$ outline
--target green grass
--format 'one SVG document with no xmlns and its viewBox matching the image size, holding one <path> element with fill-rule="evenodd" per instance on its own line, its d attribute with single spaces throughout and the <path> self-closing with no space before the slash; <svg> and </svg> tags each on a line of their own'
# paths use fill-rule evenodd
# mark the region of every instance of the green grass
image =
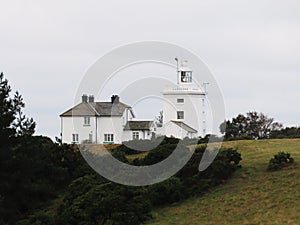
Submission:
<svg viewBox="0 0 300 225">
<path fill-rule="evenodd" d="M 210 190 L 209 192 L 202 196 L 191 198 L 179 204 L 165 207 L 157 209 L 152 212 L 154 218 L 147 224 L 158 225 L 166 225 L 170 224 L 183 225 L 207 225 L 236 224 L 240 225 L 247 224 L 273 224 L 300 224 L 300 171 L 297 162 L 300 164 L 300 139 L 284 139 L 280 140 L 236 141 L 223 143 L 223 147 L 238 147 L 238 151 L 242 154 L 243 159 L 241 163 L 243 167 L 238 171 L 224 184 Z M 296 164 L 291 167 L 275 172 L 268 172 L 267 167 L 269 160 L 280 151 L 289 152 L 295 160 Z"/>
</svg>

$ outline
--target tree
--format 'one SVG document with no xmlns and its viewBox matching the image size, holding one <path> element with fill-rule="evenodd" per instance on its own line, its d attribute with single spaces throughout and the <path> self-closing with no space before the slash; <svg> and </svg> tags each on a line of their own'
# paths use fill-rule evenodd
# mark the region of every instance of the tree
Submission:
<svg viewBox="0 0 300 225">
<path fill-rule="evenodd" d="M 12 99 L 8 98 L 11 91 L 10 85 L 9 87 L 8 82 L 4 77 L 3 73 L 1 73 L 0 76 L 0 147 L 3 146 L 7 145 L 9 143 L 9 139 L 14 136 L 15 132 L 14 128 L 11 125 L 15 119 L 15 108 Z"/>
<path fill-rule="evenodd" d="M 255 112 L 249 112 L 245 115 L 241 114 L 231 120 L 225 121 L 220 125 L 220 130 L 222 134 L 224 134 L 225 138 L 230 139 L 262 139 L 269 138 L 272 131 L 281 129 L 283 124 L 274 121 L 274 118 L 271 118 L 264 114 L 260 113 L 253 111 Z"/>
<path fill-rule="evenodd" d="M 162 127 L 163 123 L 163 111 L 160 111 L 158 116 L 156 118 L 156 124 L 158 127 Z"/>
<path fill-rule="evenodd" d="M 17 92 L 14 94 L 13 98 L 10 97 L 11 91 L 12 91 L 7 79 L 4 78 L 4 74 L 2 72 L 0 75 L 0 146 L 6 146 L 12 144 L 13 139 L 18 136 L 31 135 L 34 133 L 35 127 L 36 125 L 32 118 L 26 118 L 22 111 L 25 106 L 22 96 Z"/>
<path fill-rule="evenodd" d="M 230 138 L 238 138 L 245 137 L 247 134 L 247 128 L 248 124 L 247 119 L 244 115 L 240 114 L 238 116 L 232 119 L 232 121 L 228 120 L 229 121 L 224 121 L 220 126 L 220 131 L 223 135 L 224 133 L 225 138 L 229 139 Z"/>
<path fill-rule="evenodd" d="M 34 132 L 35 127 L 35 123 L 32 118 L 26 118 L 21 110 L 25 107 L 22 96 L 17 92 L 11 97 L 11 93 L 12 90 L 7 79 L 4 78 L 4 74 L 0 72 L 0 181 L 0 204 L 6 207 L 0 207 L 0 222 L 7 221 L 24 212 L 27 205 L 33 205 L 29 193 L 34 193 L 37 195 L 44 192 L 37 192 L 45 187 L 38 181 L 33 185 L 34 181 L 33 176 L 35 171 L 41 170 L 41 166 L 35 167 L 38 163 L 45 163 L 40 160 L 33 160 L 39 154 L 44 153 L 41 146 L 37 146 L 37 140 L 29 139 Z M 34 188 L 30 189 L 32 185 L 35 187 L 35 191 L 33 191 Z M 49 158 L 49 153 L 47 153 L 47 158 Z"/>
<path fill-rule="evenodd" d="M 21 109 L 25 107 L 22 96 L 17 92 L 16 93 L 13 100 L 16 107 L 16 118 L 12 126 L 15 129 L 17 137 L 18 136 L 30 136 L 34 134 L 35 130 L 36 123 L 33 120 L 33 118 L 26 118 Z"/>
</svg>

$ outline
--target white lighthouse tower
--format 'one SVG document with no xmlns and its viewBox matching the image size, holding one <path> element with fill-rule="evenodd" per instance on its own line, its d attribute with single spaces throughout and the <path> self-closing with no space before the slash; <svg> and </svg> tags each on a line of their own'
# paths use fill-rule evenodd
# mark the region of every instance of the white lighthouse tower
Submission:
<svg viewBox="0 0 300 225">
<path fill-rule="evenodd" d="M 192 138 L 202 136 L 200 137 L 204 137 L 206 133 L 205 116 L 205 102 L 206 92 L 201 90 L 193 80 L 193 73 L 191 69 L 187 67 L 187 61 L 182 61 L 180 68 L 178 65 L 178 60 L 176 57 L 177 65 L 177 85 L 170 87 L 166 88 L 163 92 L 164 101 L 163 110 L 163 128 L 165 135 L 169 136 L 173 136 L 182 139 L 186 137 Z"/>
</svg>

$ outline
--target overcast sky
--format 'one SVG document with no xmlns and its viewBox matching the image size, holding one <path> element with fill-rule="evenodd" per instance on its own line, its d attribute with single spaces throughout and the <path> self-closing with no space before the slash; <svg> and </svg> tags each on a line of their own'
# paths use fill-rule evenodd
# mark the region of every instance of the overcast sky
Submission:
<svg viewBox="0 0 300 225">
<path fill-rule="evenodd" d="M 176 0 L 157 0 L 145 1 L 141 0 L 99 1 L 76 0 L 70 1 L 34 1 L 30 0 L 10 1 L 0 0 L 0 71 L 4 72 L 12 87 L 23 95 L 26 103 L 26 114 L 34 118 L 37 123 L 37 134 L 47 135 L 51 137 L 58 136 L 60 132 L 60 124 L 59 115 L 73 105 L 75 92 L 89 66 L 113 48 L 132 42 L 147 40 L 156 40 L 168 42 L 187 48 L 200 56 L 211 69 L 223 92 L 225 101 L 227 118 L 252 110 L 261 111 L 273 117 L 285 125 L 300 125 L 300 43 L 300 0 L 253 0 L 249 1 L 237 0 L 182 1 Z"/>
</svg>

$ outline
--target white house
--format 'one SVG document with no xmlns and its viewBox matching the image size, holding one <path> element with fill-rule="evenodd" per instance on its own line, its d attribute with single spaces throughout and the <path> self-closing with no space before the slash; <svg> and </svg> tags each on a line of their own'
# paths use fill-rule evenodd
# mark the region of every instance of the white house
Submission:
<svg viewBox="0 0 300 225">
<path fill-rule="evenodd" d="M 135 116 L 131 107 L 119 101 L 119 96 L 113 95 L 110 102 L 95 102 L 93 96 L 82 95 L 82 102 L 70 109 L 60 115 L 61 119 L 61 135 L 63 143 L 80 143 L 84 142 L 95 143 L 102 143 L 106 144 L 113 143 L 121 143 L 125 141 L 136 139 L 150 139 L 153 135 L 155 127 L 153 121 L 135 121 L 133 120 Z"/>
<path fill-rule="evenodd" d="M 162 127 L 156 127 L 153 120 L 142 121 L 136 120 L 132 107 L 121 102 L 118 95 L 113 95 L 110 102 L 95 102 L 93 96 L 82 95 L 82 102 L 60 115 L 61 119 L 61 137 L 63 143 L 80 143 L 84 142 L 104 144 L 115 143 L 123 143 L 121 142 L 137 139 L 150 139 L 155 136 L 163 135 L 176 137 L 182 139 L 186 137 L 193 138 L 206 135 L 205 124 L 205 108 L 204 106 L 206 93 L 196 86 L 193 81 L 192 70 L 184 65 L 177 69 L 177 84 L 162 91 L 163 96 L 165 100 L 163 106 L 163 122 Z"/>
</svg>

